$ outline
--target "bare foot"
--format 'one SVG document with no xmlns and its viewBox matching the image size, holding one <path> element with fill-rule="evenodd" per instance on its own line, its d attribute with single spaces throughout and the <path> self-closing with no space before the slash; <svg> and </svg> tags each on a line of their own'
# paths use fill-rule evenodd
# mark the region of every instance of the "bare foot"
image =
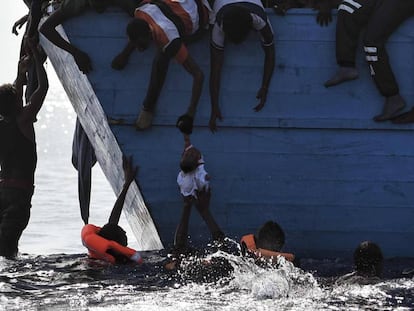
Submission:
<svg viewBox="0 0 414 311">
<path fill-rule="evenodd" d="M 339 67 L 338 71 L 335 74 L 332 78 L 326 81 L 324 85 L 325 87 L 329 87 L 337 85 L 344 82 L 357 79 L 359 76 L 357 69 L 353 67 Z"/>
<path fill-rule="evenodd" d="M 392 123 L 397 124 L 403 124 L 410 123 L 414 123 L 414 109 L 413 107 L 410 111 L 403 113 L 392 119 Z"/>
<path fill-rule="evenodd" d="M 398 94 L 393 96 L 387 97 L 384 106 L 382 114 L 378 115 L 374 117 L 374 121 L 379 122 L 386 121 L 394 118 L 398 112 L 404 108 L 405 106 L 405 102 L 403 98 Z"/>
</svg>

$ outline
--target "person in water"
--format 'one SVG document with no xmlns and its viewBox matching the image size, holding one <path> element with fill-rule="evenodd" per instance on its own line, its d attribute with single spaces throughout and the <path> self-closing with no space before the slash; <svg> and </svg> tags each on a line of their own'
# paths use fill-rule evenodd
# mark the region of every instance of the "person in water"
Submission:
<svg viewBox="0 0 414 311">
<path fill-rule="evenodd" d="M 0 177 L 0 255 L 9 258 L 14 258 L 18 252 L 18 242 L 23 231 L 26 227 L 30 218 L 31 200 L 34 190 L 34 177 L 37 160 L 36 141 L 33 123 L 36 122 L 36 117 L 42 106 L 48 89 L 48 80 L 35 39 L 26 37 L 24 45 L 28 50 L 27 54 L 19 60 L 17 77 L 14 84 L 5 84 L 0 87 Z M 28 102 L 24 105 L 23 100 L 23 86 L 26 81 L 26 73 L 30 62 L 34 62 L 37 79 L 37 87 L 31 95 Z"/>
<path fill-rule="evenodd" d="M 110 6 L 116 6 L 122 8 L 128 15 L 132 16 L 135 8 L 140 1 L 130 0 L 63 0 L 61 4 L 45 21 L 40 28 L 40 32 L 51 42 L 58 47 L 66 51 L 72 55 L 80 71 L 87 75 L 92 69 L 92 63 L 87 53 L 81 50 L 71 43 L 67 41 L 59 34 L 55 28 L 69 18 L 76 16 L 89 9 L 92 9 L 98 13 L 102 13 Z"/>
<path fill-rule="evenodd" d="M 211 195 L 210 180 L 210 176 L 206 171 L 204 165 L 205 163 L 200 151 L 192 145 L 188 134 L 184 134 L 184 150 L 181 158 L 180 165 L 181 169 L 177 177 L 177 181 L 183 200 L 183 208 L 181 218 L 176 230 L 174 242 L 174 250 L 179 253 L 184 252 L 187 248 L 188 228 L 192 205 L 195 205 L 199 213 L 207 225 L 212 236 L 213 240 L 220 241 L 224 239 L 224 234 L 216 222 L 209 209 Z"/>
<path fill-rule="evenodd" d="M 378 282 L 382 276 L 383 268 L 383 264 L 384 258 L 380 247 L 376 243 L 369 241 L 362 241 L 354 251 L 353 259 L 354 263 L 355 271 L 354 271 L 339 278 L 336 282 L 338 284 L 352 283 L 367 284 Z"/>
<path fill-rule="evenodd" d="M 145 1 L 135 9 L 135 18 L 127 26 L 128 43 L 121 53 L 117 55 L 112 64 L 113 68 L 119 70 L 125 67 L 132 52 L 136 49 L 141 52 L 147 50 L 153 41 L 157 47 L 156 54 L 152 64 L 152 69 L 149 84 L 142 108 L 135 123 L 136 129 L 141 130 L 149 128 L 152 124 L 155 108 L 167 74 L 170 60 L 174 59 L 183 66 L 184 70 L 193 77 L 190 103 L 185 114 L 190 118 L 194 118 L 201 93 L 204 79 L 204 74 L 187 49 L 187 44 L 199 38 L 205 31 L 208 25 L 210 8 L 207 1 L 197 0 L 174 1 L 170 0 L 161 0 L 159 1 Z"/>
<path fill-rule="evenodd" d="M 128 242 L 126 232 L 118 224 L 126 195 L 130 185 L 135 178 L 138 168 L 132 166 L 132 157 L 126 158 L 128 157 L 123 156 L 124 184 L 122 190 L 115 203 L 108 221 L 102 228 L 91 224 L 87 224 L 82 228 L 81 235 L 83 245 L 88 249 L 90 258 L 103 260 L 115 264 L 121 264 L 133 262 L 140 264 L 142 263 L 142 258 L 139 252 L 131 248 L 127 247 Z"/>
<path fill-rule="evenodd" d="M 210 44 L 210 89 L 211 113 L 209 123 L 209 127 L 212 132 L 217 131 L 217 119 L 222 120 L 222 115 L 219 106 L 219 94 L 222 68 L 224 61 L 224 56 L 225 42 L 231 42 L 237 44 L 242 43 L 247 37 L 251 30 L 258 31 L 265 57 L 264 56 L 263 76 L 260 87 L 255 97 L 260 101 L 254 108 L 255 111 L 259 111 L 264 107 L 275 65 L 275 54 L 274 35 L 271 25 L 264 8 L 260 0 L 250 0 L 246 1 L 234 0 L 214 1 L 213 11 L 216 17 L 212 30 Z"/>
<path fill-rule="evenodd" d="M 397 116 L 398 112 L 405 107 L 405 101 L 400 94 L 398 85 L 391 67 L 385 45 L 389 37 L 400 25 L 404 21 L 414 14 L 414 2 L 403 0 L 357 0 L 353 1 L 345 0 L 340 5 L 338 9 L 337 27 L 336 34 L 336 56 L 339 67 L 336 73 L 324 84 L 327 88 L 351 80 L 357 79 L 359 75 L 358 71 L 355 67 L 355 56 L 361 31 L 365 26 L 365 32 L 363 42 L 367 61 L 369 65 L 371 75 L 381 95 L 385 97 L 385 101 L 382 113 L 374 117 L 374 120 L 378 122 L 389 120 Z"/>
<path fill-rule="evenodd" d="M 242 255 L 245 256 L 250 256 L 260 261 L 261 259 L 270 260 L 270 262 L 277 263 L 277 259 L 279 256 L 283 257 L 288 261 L 294 262 L 295 258 L 294 254 L 282 252 L 285 242 L 285 234 L 281 226 L 276 222 L 272 221 L 268 221 L 259 228 L 255 234 L 248 234 L 243 236 L 240 242 Z"/>
</svg>

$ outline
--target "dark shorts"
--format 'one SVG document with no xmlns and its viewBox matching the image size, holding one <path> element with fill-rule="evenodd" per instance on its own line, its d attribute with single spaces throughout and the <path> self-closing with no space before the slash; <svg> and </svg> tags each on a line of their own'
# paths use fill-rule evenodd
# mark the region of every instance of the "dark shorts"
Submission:
<svg viewBox="0 0 414 311">
<path fill-rule="evenodd" d="M 24 229 L 26 228 L 30 217 L 31 201 L 33 191 L 15 188 L 8 188 L 0 187 L 0 256 L 8 257 L 11 258 L 16 256 L 18 251 L 18 242 Z"/>
</svg>

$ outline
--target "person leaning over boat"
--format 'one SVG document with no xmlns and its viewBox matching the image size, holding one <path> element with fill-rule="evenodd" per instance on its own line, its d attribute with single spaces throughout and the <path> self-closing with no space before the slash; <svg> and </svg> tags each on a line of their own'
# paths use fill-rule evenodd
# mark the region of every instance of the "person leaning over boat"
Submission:
<svg viewBox="0 0 414 311">
<path fill-rule="evenodd" d="M 241 252 L 243 256 L 250 256 L 259 261 L 265 259 L 265 262 L 269 260 L 273 263 L 277 263 L 277 258 L 280 256 L 291 262 L 295 262 L 295 256 L 294 254 L 282 252 L 283 247 L 285 243 L 285 233 L 278 223 L 271 221 L 267 221 L 258 229 L 256 234 L 248 234 L 243 236 L 240 242 L 241 248 Z"/>
<path fill-rule="evenodd" d="M 380 247 L 376 243 L 369 241 L 362 241 L 355 250 L 353 256 L 355 271 L 348 274 L 342 276 L 337 279 L 335 283 L 339 285 L 344 284 L 369 284 L 376 283 L 380 281 L 382 276 L 383 264 L 384 258 Z"/>
<path fill-rule="evenodd" d="M 87 224 L 82 228 L 81 235 L 83 245 L 88 249 L 90 258 L 103 260 L 115 264 L 120 264 L 132 262 L 140 264 L 142 263 L 142 258 L 139 252 L 131 248 L 127 247 L 127 238 L 126 233 L 118 224 L 123 206 L 124 206 L 125 198 L 130 185 L 135 178 L 138 168 L 132 168 L 132 158 L 123 156 L 124 184 L 122 190 L 115 203 L 108 221 L 102 228 L 91 224 Z"/>
<path fill-rule="evenodd" d="M 339 68 L 332 78 L 325 82 L 325 86 L 328 87 L 336 85 L 346 81 L 353 80 L 358 78 L 358 71 L 355 67 L 355 55 L 359 40 L 359 36 L 363 28 L 366 27 L 363 41 L 366 58 L 370 69 L 371 75 L 381 95 L 385 97 L 385 101 L 382 113 L 374 117 L 374 120 L 378 122 L 389 120 L 396 116 L 397 113 L 405 107 L 405 101 L 399 93 L 399 88 L 388 59 L 388 55 L 386 50 L 385 45 L 389 37 L 397 28 L 400 24 L 414 14 L 414 1 L 400 0 L 344 0 L 338 8 L 336 39 L 336 57 Z"/>
<path fill-rule="evenodd" d="M 210 177 L 204 167 L 204 161 L 200 151 L 191 144 L 189 135 L 184 134 L 185 145 L 180 164 L 181 169 L 177 177 L 177 181 L 183 200 L 183 208 L 181 218 L 176 230 L 174 242 L 174 249 L 176 253 L 180 253 L 185 252 L 187 245 L 189 220 L 191 212 L 191 208 L 194 203 L 199 213 L 207 225 L 212 236 L 213 240 L 220 241 L 224 239 L 224 234 L 216 222 L 209 209 L 209 205 L 211 196 Z"/>
<path fill-rule="evenodd" d="M 24 56 L 19 62 L 17 77 L 13 85 L 7 84 L 0 86 L 0 165 L 1 169 L 0 174 L 0 255 L 9 258 L 15 257 L 18 252 L 18 242 L 23 231 L 26 227 L 30 218 L 31 200 L 34 189 L 34 176 L 37 160 L 35 133 L 33 124 L 36 120 L 36 116 L 43 104 L 48 88 L 48 81 L 41 57 L 39 56 L 38 47 L 33 38 L 25 38 L 26 41 L 24 45 L 30 51 L 29 56 Z M 28 103 L 23 104 L 23 85 L 26 80 L 27 67 L 32 60 L 35 64 L 38 84 L 36 89 L 32 94 Z"/>
<path fill-rule="evenodd" d="M 64 39 L 56 30 L 55 28 L 66 20 L 80 14 L 88 9 L 92 9 L 99 13 L 103 13 L 108 6 L 116 6 L 121 8 L 128 14 L 132 16 L 135 9 L 139 2 L 138 0 L 63 0 L 61 4 L 45 21 L 41 26 L 39 30 L 45 37 L 55 45 L 71 54 L 73 57 L 80 70 L 85 74 L 89 73 L 92 69 L 92 64 L 88 54 L 82 51 L 72 44 Z"/>
<path fill-rule="evenodd" d="M 145 51 L 153 40 L 158 48 L 153 62 L 150 80 L 143 106 L 135 123 L 136 129 L 143 130 L 151 126 L 156 104 L 165 80 L 171 58 L 175 59 L 193 78 L 192 92 L 189 105 L 186 114 L 193 119 L 201 93 L 204 77 L 202 70 L 187 50 L 186 44 L 199 38 L 207 28 L 211 9 L 205 0 L 184 0 L 180 1 L 168 0 L 144 0 L 140 6 L 135 10 L 135 18 L 127 26 L 128 44 L 120 54 L 116 56 L 112 64 L 113 69 L 122 69 L 127 63 L 129 57 L 133 50 Z"/>
<path fill-rule="evenodd" d="M 209 122 L 209 128 L 214 133 L 217 129 L 216 119 L 223 120 L 219 106 L 219 93 L 222 67 L 224 59 L 224 48 L 226 40 L 236 44 L 239 44 L 245 40 L 251 30 L 257 31 L 260 37 L 265 55 L 263 77 L 260 88 L 256 96 L 259 101 L 254 110 L 259 111 L 264 107 L 269 87 L 275 64 L 275 56 L 274 37 L 272 28 L 263 6 L 260 0 L 248 0 L 244 1 L 234 0 L 215 0 L 213 7 L 213 11 L 215 15 L 215 20 L 212 31 L 210 45 L 211 57 L 210 80 L 211 114 Z"/>
</svg>

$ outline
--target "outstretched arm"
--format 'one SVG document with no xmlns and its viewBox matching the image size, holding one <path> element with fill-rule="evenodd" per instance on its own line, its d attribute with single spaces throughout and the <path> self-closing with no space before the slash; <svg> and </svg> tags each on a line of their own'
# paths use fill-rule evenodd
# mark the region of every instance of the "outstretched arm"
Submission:
<svg viewBox="0 0 414 311">
<path fill-rule="evenodd" d="M 29 15 L 27 13 L 26 15 L 22 17 L 14 23 L 13 27 L 12 28 L 12 33 L 16 35 L 17 37 L 18 33 L 17 29 L 21 29 L 23 25 L 27 22 L 28 18 Z"/>
<path fill-rule="evenodd" d="M 130 56 L 135 49 L 135 46 L 129 42 L 127 44 L 119 54 L 112 60 L 111 67 L 116 70 L 122 70 L 127 64 L 129 60 Z"/>
<path fill-rule="evenodd" d="M 68 42 L 57 32 L 56 27 L 62 23 L 66 18 L 60 9 L 58 9 L 44 22 L 40 28 L 40 32 L 50 41 L 55 45 L 71 54 L 74 58 L 80 70 L 85 74 L 91 71 L 92 69 L 91 61 L 88 55 L 84 52 L 80 50 L 73 45 Z"/>
<path fill-rule="evenodd" d="M 19 111 L 23 106 L 23 86 L 28 83 L 27 82 L 27 75 L 26 77 L 28 67 L 31 60 L 29 56 L 23 54 L 19 60 L 18 65 L 18 69 L 17 76 L 13 84 L 16 90 L 18 100 L 16 103 L 17 106 Z"/>
<path fill-rule="evenodd" d="M 37 40 L 32 38 L 26 38 L 26 44 L 30 49 L 35 66 L 38 83 L 37 89 L 33 93 L 29 99 L 30 103 L 24 107 L 24 118 L 31 122 L 35 122 L 37 114 L 40 110 L 42 106 L 48 90 L 49 85 L 47 75 L 43 63 L 42 59 L 39 53 L 38 47 L 36 43 Z"/>
<path fill-rule="evenodd" d="M 138 168 L 132 166 L 132 156 L 130 157 L 123 156 L 124 183 L 122 190 L 117 199 L 112 210 L 108 223 L 111 224 L 118 224 L 123 206 L 124 204 L 126 195 L 130 185 L 135 178 Z"/>
<path fill-rule="evenodd" d="M 191 74 L 193 78 L 192 93 L 191 97 L 190 104 L 187 110 L 187 114 L 191 117 L 194 118 L 200 96 L 201 96 L 202 87 L 204 79 L 204 75 L 201 69 L 198 65 L 193 59 L 189 54 L 183 64 L 183 66 L 187 72 Z"/>
<path fill-rule="evenodd" d="M 210 88 L 211 110 L 211 114 L 209 123 L 209 127 L 212 132 L 214 132 L 217 130 L 216 121 L 217 119 L 222 120 L 221 112 L 218 104 L 220 84 L 221 78 L 221 72 L 223 64 L 224 56 L 224 51 L 216 48 L 211 45 L 210 48 L 210 59 L 211 63 L 210 70 Z"/>
<path fill-rule="evenodd" d="M 273 44 L 269 46 L 263 46 L 264 51 L 265 55 L 263 72 L 262 85 L 257 94 L 256 98 L 259 99 L 259 104 L 253 109 L 256 111 L 260 111 L 264 107 L 267 97 L 268 90 L 272 76 L 274 71 L 275 63 L 275 48 Z"/>
</svg>

